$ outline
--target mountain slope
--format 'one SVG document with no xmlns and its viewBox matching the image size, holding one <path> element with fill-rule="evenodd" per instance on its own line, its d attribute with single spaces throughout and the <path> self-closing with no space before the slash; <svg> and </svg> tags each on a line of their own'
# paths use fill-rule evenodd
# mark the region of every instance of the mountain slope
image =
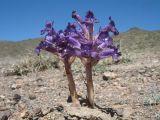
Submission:
<svg viewBox="0 0 160 120">
<path fill-rule="evenodd" d="M 127 31 L 128 32 L 120 33 L 120 35 L 113 38 L 115 42 L 116 42 L 121 45 L 121 50 L 123 53 L 130 52 L 143 52 L 147 51 L 156 52 L 160 50 L 160 31 L 148 31 L 137 28 L 132 28 Z M 38 44 L 40 40 L 40 38 L 36 38 L 38 39 L 31 39 L 18 42 L 0 41 L 0 56 L 1 58 L 9 56 L 9 57 L 13 57 L 22 56 L 28 52 L 29 51 L 34 51 L 34 49 Z"/>
<path fill-rule="evenodd" d="M 31 39 L 18 42 L 4 41 L 0 41 L 0 56 L 1 58 L 6 57 L 16 57 L 21 56 L 25 54 L 29 51 L 34 51 L 34 49 L 38 44 L 40 40 L 40 38 L 36 38 L 38 39 Z"/>
<path fill-rule="evenodd" d="M 121 33 L 119 36 L 115 37 L 115 41 L 118 41 L 119 42 L 121 46 L 121 50 L 124 52 L 143 52 L 148 51 L 155 52 L 160 50 L 160 31 L 148 31 L 137 28 L 133 28 L 124 33 Z"/>
</svg>

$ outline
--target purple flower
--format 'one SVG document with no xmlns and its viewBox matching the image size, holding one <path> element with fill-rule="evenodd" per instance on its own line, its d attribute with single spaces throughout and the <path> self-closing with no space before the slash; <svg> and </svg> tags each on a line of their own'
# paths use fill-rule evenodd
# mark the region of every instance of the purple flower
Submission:
<svg viewBox="0 0 160 120">
<path fill-rule="evenodd" d="M 110 56 L 112 56 L 112 58 L 116 60 L 120 55 L 119 49 L 118 47 L 114 45 L 113 41 L 108 32 L 112 32 L 115 36 L 119 34 L 118 30 L 116 29 L 114 21 L 109 16 L 109 21 L 110 21 L 108 25 L 100 30 L 97 39 L 93 34 L 93 30 L 94 24 L 97 19 L 95 17 L 93 12 L 89 10 L 86 14 L 85 19 L 84 21 L 79 14 L 75 11 L 73 11 L 72 14 L 72 18 L 74 18 L 80 27 L 80 30 L 77 30 L 77 25 L 74 23 L 68 23 L 68 24 L 65 30 L 61 30 L 58 32 L 55 31 L 53 27 L 53 22 L 47 22 L 44 29 L 42 31 L 41 29 L 41 34 L 45 35 L 44 39 L 40 43 L 35 50 L 38 55 L 42 49 L 53 53 L 58 54 L 63 58 L 74 56 L 82 58 L 82 57 L 95 59 L 98 60 L 106 58 Z"/>
</svg>

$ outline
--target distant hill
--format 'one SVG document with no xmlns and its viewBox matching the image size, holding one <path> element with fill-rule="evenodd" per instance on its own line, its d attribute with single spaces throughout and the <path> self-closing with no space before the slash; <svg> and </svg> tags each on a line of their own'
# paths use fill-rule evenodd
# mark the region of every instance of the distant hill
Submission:
<svg viewBox="0 0 160 120">
<path fill-rule="evenodd" d="M 152 52 L 160 51 L 160 31 L 148 31 L 137 28 L 132 28 L 127 31 L 128 32 L 121 33 L 118 36 L 114 37 L 115 42 L 120 43 L 122 52 L 126 53 L 127 52 L 137 52 L 154 51 Z M 36 38 L 38 39 L 30 39 L 18 42 L 2 41 L 0 41 L 0 58 L 7 57 L 7 56 L 12 57 L 22 56 L 29 51 L 34 51 L 34 49 L 38 44 L 40 40 L 40 38 Z"/>
<path fill-rule="evenodd" d="M 116 37 L 114 37 L 115 42 L 116 42 L 120 43 L 122 52 L 143 52 L 148 51 L 153 52 L 160 51 L 160 31 L 147 31 L 142 29 L 136 28 L 132 28 L 130 29 L 126 32 L 122 33 Z"/>
<path fill-rule="evenodd" d="M 17 42 L 7 41 L 0 41 L 0 55 L 1 59 L 3 57 L 16 57 L 21 56 L 28 52 L 29 51 L 34 51 L 34 49 L 38 44 L 40 40 L 40 38 L 36 38 L 38 39 L 30 39 L 22 41 Z"/>
</svg>

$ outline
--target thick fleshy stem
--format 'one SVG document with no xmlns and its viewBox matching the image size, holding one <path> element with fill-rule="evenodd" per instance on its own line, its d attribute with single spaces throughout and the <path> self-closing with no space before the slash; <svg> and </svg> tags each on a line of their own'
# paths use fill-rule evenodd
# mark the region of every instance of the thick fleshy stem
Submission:
<svg viewBox="0 0 160 120">
<path fill-rule="evenodd" d="M 62 62 L 64 62 L 65 69 L 68 80 L 68 84 L 70 93 L 72 100 L 73 105 L 75 106 L 79 106 L 80 104 L 78 98 L 78 96 L 76 90 L 75 83 L 74 82 L 72 73 L 71 68 L 71 64 L 72 64 L 74 60 L 66 59 Z"/>
<path fill-rule="evenodd" d="M 94 108 L 94 89 L 92 77 L 92 63 L 90 59 L 88 57 L 87 62 L 85 65 L 86 73 L 87 87 L 87 91 L 89 106 L 92 108 Z"/>
</svg>

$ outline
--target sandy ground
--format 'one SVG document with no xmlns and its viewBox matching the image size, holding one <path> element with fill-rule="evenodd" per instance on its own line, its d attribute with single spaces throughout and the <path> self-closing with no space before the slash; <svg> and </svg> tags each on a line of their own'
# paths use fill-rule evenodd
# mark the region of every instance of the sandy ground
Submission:
<svg viewBox="0 0 160 120">
<path fill-rule="evenodd" d="M 125 62 L 121 62 L 115 65 L 109 65 L 105 64 L 105 61 L 101 62 L 97 65 L 93 71 L 93 76 L 95 93 L 95 97 L 96 109 L 90 109 L 86 104 L 86 87 L 84 79 L 84 72 L 83 67 L 76 67 L 79 66 L 78 62 L 75 63 L 73 67 L 74 73 L 74 77 L 78 94 L 79 94 L 81 103 L 81 107 L 72 107 L 69 98 L 68 82 L 63 68 L 61 66 L 60 68 L 47 70 L 43 72 L 31 73 L 25 76 L 4 76 L 1 72 L 0 79 L 0 119 L 5 120 L 19 120 L 23 119 L 28 120 L 113 120 L 117 119 L 121 120 L 160 120 L 160 54 L 148 53 L 141 53 L 137 54 L 133 53 L 135 54 L 130 54 L 128 59 L 132 61 Z M 5 62 L 1 62 L 1 66 L 0 67 L 1 71 L 7 68 Z"/>
</svg>

